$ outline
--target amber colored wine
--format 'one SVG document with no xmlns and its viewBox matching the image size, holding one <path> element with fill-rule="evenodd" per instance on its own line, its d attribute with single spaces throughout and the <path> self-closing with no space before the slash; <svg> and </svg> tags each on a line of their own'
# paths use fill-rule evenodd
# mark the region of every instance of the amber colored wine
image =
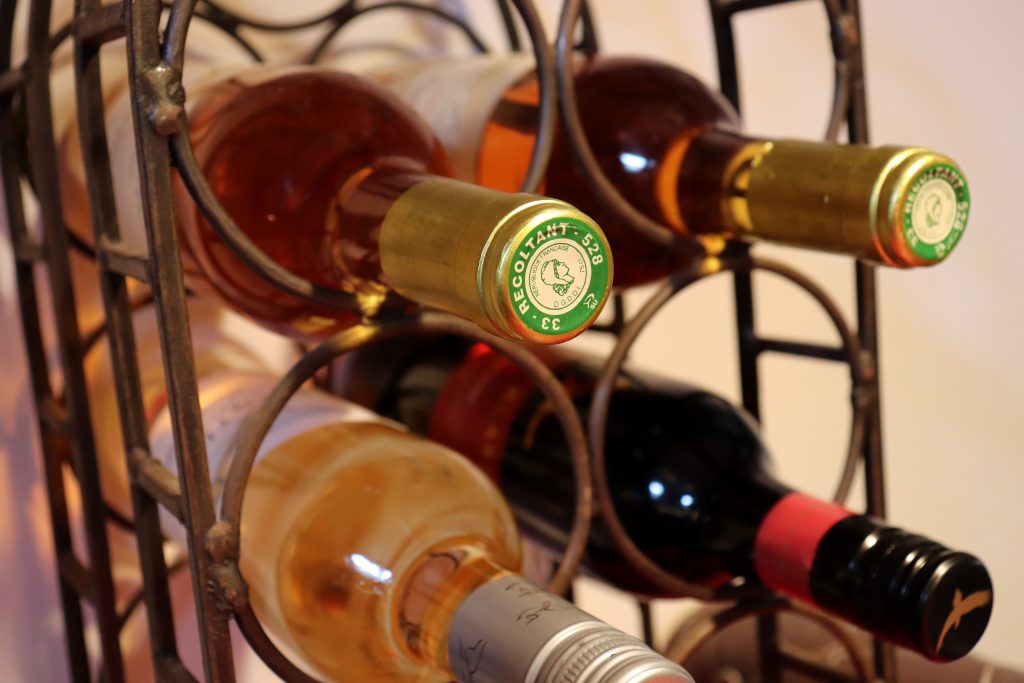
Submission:
<svg viewBox="0 0 1024 683">
<path fill-rule="evenodd" d="M 388 291 L 469 318 L 494 333 L 521 341 L 556 343 L 581 333 L 599 313 L 611 284 L 611 257 L 600 229 L 585 216 L 564 203 L 534 195 L 499 192 L 448 179 L 449 164 L 435 137 L 411 109 L 370 82 L 327 69 L 258 67 L 222 78 L 212 76 L 189 89 L 189 130 L 198 163 L 217 199 L 249 239 L 276 263 L 322 288 L 354 294 L 361 310 L 352 314 L 317 307 L 275 288 L 225 244 L 190 197 L 180 176 L 175 181 L 175 211 L 190 270 L 234 307 L 275 330 L 302 336 L 318 336 L 345 329 L 378 312 Z M 67 141 L 62 184 L 70 227 L 88 233 L 80 158 L 76 172 L 73 145 Z M 116 172 L 134 165 L 127 92 L 110 106 L 111 154 Z M 118 214 L 125 240 L 144 251 L 142 210 L 130 179 L 119 181 Z"/>
<path fill-rule="evenodd" d="M 616 512 L 633 541 L 664 570 L 690 582 L 720 587 L 740 575 L 825 609 L 893 641 L 940 660 L 959 658 L 972 648 L 985 630 L 992 608 L 992 586 L 986 569 L 976 558 L 836 505 L 799 493 L 771 477 L 768 454 L 750 417 L 721 398 L 689 386 L 627 373 L 616 384 L 608 416 L 605 447 L 607 477 Z M 429 337 L 417 345 L 408 340 L 362 349 L 344 361 L 339 376 L 341 392 L 467 455 L 501 484 L 525 533 L 556 550 L 563 548 L 573 521 L 574 477 L 559 419 L 520 367 L 483 345 L 470 346 L 464 339 Z M 598 516 L 590 537 L 586 561 L 592 572 L 624 589 L 645 595 L 668 596 L 624 560 Z M 552 352 L 540 354 L 558 374 L 583 414 L 588 409 L 598 369 L 580 359 Z"/>
<path fill-rule="evenodd" d="M 646 59 L 597 57 L 579 61 L 574 78 L 582 127 L 603 172 L 626 199 L 647 217 L 682 234 L 702 237 L 711 252 L 721 248 L 721 237 L 772 241 L 849 254 L 873 262 L 902 267 L 930 265 L 946 257 L 958 241 L 965 226 L 971 199 L 962 172 L 950 158 L 922 148 L 845 146 L 834 144 L 758 139 L 740 135 L 738 115 L 725 100 L 694 77 L 672 66 Z M 497 189 L 515 189 L 525 176 L 536 134 L 539 91 L 529 59 L 482 57 L 421 63 L 396 68 L 376 76 L 426 116 L 453 157 L 457 175 Z M 681 256 L 647 242 L 616 207 L 597 193 L 578 168 L 564 133 L 558 133 L 542 191 L 577 205 L 603 225 L 617 259 L 617 286 L 628 286 L 659 278 L 684 264 Z"/>
</svg>

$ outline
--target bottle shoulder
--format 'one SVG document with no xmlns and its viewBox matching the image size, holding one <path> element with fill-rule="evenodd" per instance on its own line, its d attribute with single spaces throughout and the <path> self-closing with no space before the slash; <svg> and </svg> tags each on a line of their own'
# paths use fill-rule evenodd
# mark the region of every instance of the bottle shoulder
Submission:
<svg viewBox="0 0 1024 683">
<path fill-rule="evenodd" d="M 576 69 L 575 81 L 583 119 L 590 118 L 583 110 L 585 102 L 616 104 L 624 111 L 632 111 L 634 116 L 656 117 L 663 120 L 689 124 L 700 127 L 711 126 L 733 129 L 739 127 L 739 116 L 731 105 L 721 94 L 687 71 L 667 63 L 643 57 L 631 56 L 598 56 L 582 61 Z"/>
</svg>

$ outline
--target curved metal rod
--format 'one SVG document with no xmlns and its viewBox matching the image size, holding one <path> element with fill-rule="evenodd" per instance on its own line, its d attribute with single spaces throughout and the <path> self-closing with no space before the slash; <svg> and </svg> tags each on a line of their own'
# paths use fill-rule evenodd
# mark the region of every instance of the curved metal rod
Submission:
<svg viewBox="0 0 1024 683">
<path fill-rule="evenodd" d="M 180 74 L 183 70 L 185 54 L 185 47 L 189 26 L 197 4 L 198 0 L 173 0 L 171 5 L 164 36 L 162 54 L 163 60 Z"/>
<path fill-rule="evenodd" d="M 826 141 L 834 143 L 838 141 L 839 134 L 850 100 L 850 81 L 848 65 L 844 62 L 838 60 L 835 64 L 835 80 L 833 102 L 824 137 Z"/>
<path fill-rule="evenodd" d="M 279 23 L 267 22 L 248 16 L 244 16 L 223 7 L 215 0 L 201 0 L 205 5 L 209 6 L 214 13 L 222 15 L 239 26 L 244 26 L 261 31 L 272 32 L 280 32 L 311 28 L 355 10 L 357 0 L 345 0 L 331 10 L 311 18 Z"/>
<path fill-rule="evenodd" d="M 353 2 L 346 4 L 341 10 L 353 9 L 346 11 L 339 11 L 335 16 L 327 17 L 335 22 L 307 59 L 307 63 L 314 63 L 318 61 L 323 52 L 337 34 L 355 18 L 366 15 L 376 10 L 389 9 L 403 9 L 423 12 L 442 19 L 460 29 L 476 50 L 481 53 L 489 52 L 488 48 L 468 23 L 452 13 L 438 7 L 400 0 L 391 1 L 355 9 Z"/>
<path fill-rule="evenodd" d="M 226 17 L 221 13 L 211 9 L 209 4 L 200 4 L 195 8 L 194 16 L 202 19 L 212 26 L 217 28 L 233 39 L 257 62 L 263 62 L 264 58 L 255 46 L 237 32 L 238 23 L 230 17 Z M 169 11 L 173 6 L 173 0 L 162 0 L 162 6 Z"/>
<path fill-rule="evenodd" d="M 349 293 L 319 286 L 279 265 L 249 239 L 219 202 L 198 164 L 189 136 L 188 118 L 183 106 L 178 117 L 177 129 L 172 136 L 172 151 L 180 177 L 210 225 L 237 257 L 263 279 L 283 291 L 302 300 L 332 309 L 362 315 L 357 299 Z M 543 28 L 530 0 L 516 0 L 517 7 L 522 13 L 534 43 L 542 94 L 541 118 L 531 166 L 524 183 L 524 190 L 529 191 L 538 186 L 549 157 L 554 134 L 554 105 L 549 66 L 553 59 L 543 34 Z M 184 47 L 190 18 L 198 0 L 176 0 L 171 10 L 164 49 L 164 61 L 180 73 L 184 63 Z M 390 293 L 380 310 L 390 312 L 407 306 Z"/>
<path fill-rule="evenodd" d="M 180 75 L 184 70 L 185 48 L 189 26 L 193 16 L 198 16 L 231 37 L 258 62 L 264 62 L 262 54 L 250 43 L 237 32 L 237 27 L 241 22 L 231 13 L 221 8 L 208 0 L 187 0 L 162 0 L 162 5 L 169 13 L 162 53 L 163 60 Z"/>
<path fill-rule="evenodd" d="M 215 196 L 196 159 L 189 135 L 188 117 L 183 106 L 178 116 L 176 132 L 172 135 L 171 148 L 180 177 L 208 222 L 236 256 L 264 280 L 285 292 L 302 300 L 333 309 L 360 314 L 359 307 L 354 295 L 337 290 L 320 287 L 282 267 L 254 244 L 240 229 Z M 185 46 L 189 23 L 198 0 L 175 0 L 169 15 L 162 60 L 180 74 L 184 66 Z M 395 297 L 388 296 L 382 310 L 395 308 Z"/>
<path fill-rule="evenodd" d="M 825 141 L 836 142 L 850 102 L 850 88 L 851 82 L 849 66 L 847 61 L 846 46 L 844 41 L 845 31 L 843 24 L 843 14 L 838 0 L 823 0 L 830 29 L 833 52 L 835 57 L 833 102 L 825 132 Z"/>
<path fill-rule="evenodd" d="M 119 632 L 124 629 L 133 612 L 142 604 L 144 595 L 141 587 L 129 598 L 119 612 L 118 626 Z M 168 578 L 179 571 L 188 567 L 188 560 L 186 555 L 182 555 L 169 565 L 167 567 L 167 572 Z"/>
<path fill-rule="evenodd" d="M 595 25 L 592 12 L 588 0 L 582 0 L 580 8 L 580 24 L 581 34 L 580 41 L 576 44 L 575 49 L 588 56 L 592 56 L 598 52 L 599 48 Z"/>
<path fill-rule="evenodd" d="M 306 301 L 333 309 L 361 314 L 356 298 L 350 293 L 319 286 L 281 266 L 263 251 L 241 230 L 216 197 L 197 161 L 190 139 L 186 114 L 181 112 L 179 129 L 172 139 L 172 152 L 181 179 L 212 228 L 237 257 L 263 279 L 286 293 Z M 397 306 L 396 298 L 390 294 L 381 310 L 392 309 Z"/>
<path fill-rule="evenodd" d="M 671 638 L 665 652 L 665 656 L 684 665 L 699 649 L 703 647 L 716 635 L 742 620 L 787 612 L 792 612 L 815 623 L 839 641 L 847 653 L 854 668 L 857 680 L 861 683 L 871 683 L 875 680 L 851 635 L 835 621 L 820 613 L 791 602 L 783 597 L 772 595 L 738 603 L 724 608 L 707 609 L 704 613 L 688 619 L 681 624 Z"/>
<path fill-rule="evenodd" d="M 437 332 L 456 335 L 487 344 L 520 366 L 554 406 L 570 449 L 576 482 L 576 504 L 573 525 L 562 559 L 548 586 L 552 592 L 564 593 L 571 583 L 586 545 L 593 508 L 593 491 L 586 437 L 578 415 L 571 400 L 559 381 L 545 365 L 525 347 L 488 335 L 472 324 L 445 314 L 428 312 L 419 317 L 373 326 L 362 326 L 342 332 L 309 352 L 283 377 L 260 408 L 252 413 L 240 429 L 232 448 L 221 506 L 225 561 L 235 570 L 240 553 L 240 519 L 246 485 L 260 445 L 280 411 L 292 395 L 323 366 L 350 350 L 373 341 L 426 332 Z M 232 573 L 231 602 L 239 625 L 248 641 L 273 670 L 287 680 L 313 681 L 283 656 L 265 633 L 245 595 L 247 588 L 241 573 Z"/>
<path fill-rule="evenodd" d="M 234 611 L 236 623 L 250 647 L 254 650 L 268 667 L 285 682 L 292 683 L 322 683 L 319 679 L 310 676 L 300 669 L 285 656 L 271 639 L 263 628 L 251 606 L 246 601 L 243 607 L 236 607 Z"/>
<path fill-rule="evenodd" d="M 505 29 L 509 50 L 515 52 L 521 51 L 521 41 L 509 4 L 509 0 L 496 0 L 499 13 L 501 16 L 503 25 Z"/>
<path fill-rule="evenodd" d="M 539 14 L 533 0 L 513 0 L 526 28 L 528 36 L 532 44 L 535 60 L 539 94 L 539 117 L 533 151 L 528 171 L 520 187 L 522 192 L 535 192 L 542 182 L 547 170 L 555 139 L 557 123 L 557 105 L 558 99 L 555 55 L 549 43 Z"/>
<path fill-rule="evenodd" d="M 701 243 L 671 230 L 647 217 L 626 200 L 601 169 L 586 138 L 581 122 L 573 84 L 573 36 L 575 27 L 580 15 L 582 0 L 564 0 L 555 41 L 556 54 L 555 59 L 558 91 L 563 131 L 569 143 L 578 167 L 593 188 L 605 202 L 628 221 L 630 228 L 656 244 L 693 256 L 703 255 L 707 252 Z"/>
<path fill-rule="evenodd" d="M 543 180 L 551 155 L 557 130 L 557 93 L 554 54 L 548 41 L 541 18 L 532 0 L 512 0 L 530 38 L 536 64 L 539 95 L 537 128 L 529 166 L 520 187 L 521 192 L 536 192 Z M 341 27 L 339 23 L 324 39 L 308 60 L 314 62 L 319 58 L 327 43 Z M 477 47 L 482 52 L 488 51 L 482 42 Z M 398 3 L 388 3 L 367 9 L 394 5 Z"/>
<path fill-rule="evenodd" d="M 748 272 L 762 270 L 781 276 L 805 290 L 825 311 L 839 334 L 851 372 L 852 385 L 853 423 L 839 490 L 846 492 L 862 448 L 865 431 L 864 426 L 872 394 L 866 382 L 858 338 L 847 325 L 840 311 L 823 290 L 807 277 L 780 263 L 740 255 L 721 259 L 713 258 L 697 259 L 687 268 L 674 275 L 658 290 L 623 330 L 618 342 L 606 362 L 596 386 L 590 407 L 588 424 L 590 433 L 595 499 L 607 531 L 621 554 L 643 577 L 671 595 L 709 600 L 738 599 L 763 592 L 763 588 L 746 584 L 733 584 L 715 589 L 684 581 L 664 570 L 635 545 L 617 515 L 608 482 L 605 461 L 605 432 L 615 381 L 633 344 L 652 318 L 676 294 L 702 278 L 719 272 Z"/>
</svg>

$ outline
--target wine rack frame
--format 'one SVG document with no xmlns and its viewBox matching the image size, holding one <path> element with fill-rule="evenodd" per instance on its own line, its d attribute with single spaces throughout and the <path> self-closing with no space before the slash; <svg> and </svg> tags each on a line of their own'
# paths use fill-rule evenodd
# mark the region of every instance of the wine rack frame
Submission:
<svg viewBox="0 0 1024 683">
<path fill-rule="evenodd" d="M 734 279 L 743 405 L 756 417 L 760 411 L 757 357 L 770 351 L 847 363 L 851 369 L 853 418 L 849 448 L 835 497 L 846 499 L 859 463 L 863 462 L 869 514 L 885 515 L 877 357 L 876 277 L 872 265 L 855 262 L 857 325 L 853 331 L 824 291 L 788 266 L 754 258 L 744 244 L 730 244 L 722 255 L 708 256 L 698 242 L 679 237 L 645 218 L 623 200 L 599 170 L 582 133 L 573 96 L 569 63 L 572 51 L 597 52 L 598 42 L 591 12 L 584 0 L 565 0 L 552 48 L 531 0 L 496 0 L 510 50 L 532 49 L 537 61 L 541 95 L 539 134 L 524 189 L 535 189 L 544 175 L 558 115 L 583 172 L 649 239 L 695 256 L 691 266 L 672 277 L 628 320 L 622 295 L 614 296 L 610 321 L 596 328 L 619 338 L 602 374 L 585 432 L 556 378 L 524 348 L 493 339 L 464 322 L 428 311 L 405 317 L 388 304 L 381 315 L 308 351 L 241 431 L 218 516 L 207 466 L 182 273 L 171 204 L 171 172 L 176 168 L 204 215 L 239 256 L 277 287 L 320 305 L 357 312 L 353 299 L 315 286 L 276 265 L 247 240 L 211 193 L 192 153 L 180 79 L 189 24 L 195 16 L 223 30 L 257 61 L 262 55 L 245 33 L 290 31 L 321 25 L 328 29 L 307 58 L 314 63 L 349 21 L 384 8 L 426 12 L 447 21 L 479 52 L 488 49 L 470 25 L 440 8 L 419 2 L 345 0 L 319 17 L 273 24 L 227 11 L 214 0 L 125 0 L 107 5 L 98 0 L 75 0 L 74 19 L 51 33 L 51 0 L 29 0 L 25 61 L 12 64 L 17 0 L 0 0 L 0 162 L 30 379 L 40 432 L 71 678 L 76 682 L 125 680 L 118 635 L 135 608 L 145 606 L 155 675 L 160 682 L 195 682 L 178 655 L 168 583 L 170 573 L 186 565 L 192 574 L 205 682 L 229 683 L 235 680 L 228 625 L 233 617 L 257 653 L 286 681 L 314 682 L 275 648 L 253 614 L 238 566 L 238 521 L 246 479 L 262 437 L 292 392 L 335 357 L 371 339 L 434 330 L 487 341 L 521 365 L 559 410 L 577 471 L 576 524 L 550 587 L 566 591 L 582 554 L 594 500 L 622 553 L 647 577 L 678 594 L 727 601 L 715 624 L 757 617 L 763 680 L 777 680 L 784 669 L 798 670 L 831 682 L 854 680 L 781 650 L 772 614 L 794 607 L 779 597 L 740 584 L 712 591 L 666 576 L 631 543 L 615 516 L 603 477 L 603 436 L 611 384 L 634 340 L 667 301 L 694 281 L 721 271 Z M 125 39 L 149 254 L 131 253 L 119 240 L 103 113 L 99 51 L 104 44 Z M 68 39 L 73 45 L 77 106 L 94 234 L 91 246 L 68 232 L 63 222 L 49 88 L 50 55 Z M 84 354 L 105 336 L 111 348 L 132 496 L 132 520 L 121 517 L 103 502 L 83 367 Z M 868 142 L 859 0 L 822 0 L 831 33 L 835 67 L 835 96 L 825 135 L 834 140 L 845 120 L 851 142 Z M 760 337 L 754 328 L 753 271 L 772 272 L 804 289 L 829 315 L 843 342 L 837 347 Z M 157 316 L 179 475 L 173 474 L 149 455 L 131 315 L 139 305 L 153 305 Z M 723 94 L 739 108 L 738 77 L 732 19 L 739 13 L 796 0 L 709 0 Z M 79 330 L 68 252 L 74 249 L 93 257 L 98 267 L 106 320 L 99 329 Z M 135 532 L 143 580 L 140 592 L 119 606 L 115 601 L 106 524 L 116 524 Z M 159 522 L 162 507 L 186 524 L 188 561 L 167 565 Z M 875 641 L 872 673 L 843 639 L 856 664 L 857 680 L 897 682 L 892 646 Z M 74 548 L 63 471 L 69 467 L 81 492 L 85 548 Z M 82 603 L 90 605 L 99 634 L 101 668 L 90 671 Z M 46 303 L 52 308 L 59 363 L 47 359 L 42 320 Z M 30 230 L 23 193 L 26 189 L 38 207 L 42 237 Z M 126 280 L 148 283 L 150 295 L 132 300 Z M 37 270 L 49 285 L 48 303 L 36 288 Z M 652 632 L 649 605 L 640 604 L 648 641 Z M 56 370 L 64 380 L 59 391 L 49 377 Z"/>
</svg>

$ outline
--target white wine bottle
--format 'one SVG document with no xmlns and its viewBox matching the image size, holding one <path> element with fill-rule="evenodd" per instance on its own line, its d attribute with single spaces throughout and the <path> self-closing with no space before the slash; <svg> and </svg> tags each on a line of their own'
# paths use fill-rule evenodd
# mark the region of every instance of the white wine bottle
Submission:
<svg viewBox="0 0 1024 683">
<path fill-rule="evenodd" d="M 253 607 L 269 633 L 318 674 L 333 680 L 446 682 L 602 681 L 613 682 L 693 681 L 682 669 L 637 641 L 518 576 L 520 552 L 514 517 L 489 479 L 466 459 L 370 412 L 309 387 L 293 396 L 268 433 L 248 482 L 241 517 L 241 572 L 249 584 Z M 225 472 L 231 443 L 248 412 L 261 403 L 277 381 L 270 375 L 225 371 L 202 379 L 200 393 L 211 471 L 216 478 Z M 170 417 L 165 409 L 155 420 L 151 434 L 154 457 L 171 460 Z"/>
<path fill-rule="evenodd" d="M 303 388 L 290 399 L 265 438 L 249 479 L 242 509 L 240 566 L 254 610 L 275 641 L 305 669 L 327 680 L 442 683 L 448 681 L 510 683 L 568 680 L 594 683 L 693 682 L 685 671 L 640 643 L 518 576 L 520 545 L 513 515 L 490 480 L 465 458 L 371 412 L 311 388 Z M 208 460 L 216 491 L 220 491 L 230 464 L 233 440 L 250 411 L 261 404 L 276 382 L 274 372 L 293 355 L 281 340 L 205 302 L 194 301 L 190 312 Z M 151 318 L 137 313 L 138 355 L 148 416 L 153 416 L 149 434 L 152 456 L 173 471 L 176 467 L 170 413 L 162 397 L 164 386 Z M 104 467 L 104 487 L 116 508 L 126 509 L 127 483 L 116 426 L 116 410 L 109 372 L 97 364 L 89 374 Z M 170 537 L 183 540 L 183 527 L 168 513 L 163 524 Z"/>
<path fill-rule="evenodd" d="M 581 123 L 599 166 L 619 192 L 640 212 L 674 232 L 703 240 L 711 252 L 721 248 L 723 237 L 754 241 L 763 240 L 845 254 L 899 268 L 934 265 L 948 256 L 962 237 L 971 204 L 967 182 L 959 166 L 947 156 L 919 147 L 847 145 L 750 137 L 740 133 L 739 118 L 727 101 L 693 76 L 670 65 L 648 59 L 598 56 L 577 62 L 574 83 Z M 481 56 L 473 58 L 417 61 L 377 73 L 378 78 L 415 107 L 433 127 L 453 159 L 456 176 L 496 189 L 517 188 L 528 168 L 538 120 L 539 87 L 530 58 Z M 558 132 L 542 191 L 579 207 L 603 226 L 615 254 L 619 288 L 651 281 L 681 267 L 686 259 L 643 238 L 624 214 L 595 189 L 577 167 L 566 135 Z"/>
</svg>

